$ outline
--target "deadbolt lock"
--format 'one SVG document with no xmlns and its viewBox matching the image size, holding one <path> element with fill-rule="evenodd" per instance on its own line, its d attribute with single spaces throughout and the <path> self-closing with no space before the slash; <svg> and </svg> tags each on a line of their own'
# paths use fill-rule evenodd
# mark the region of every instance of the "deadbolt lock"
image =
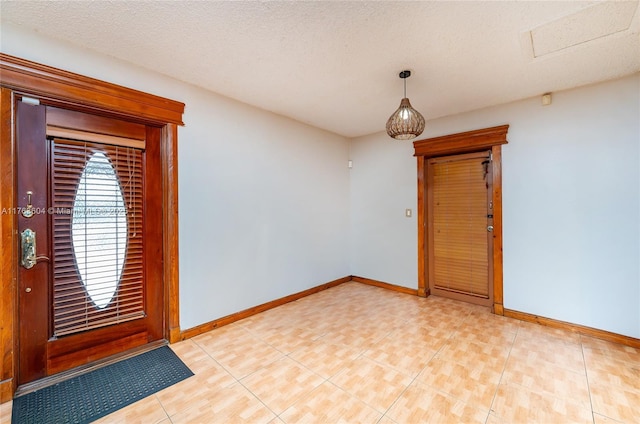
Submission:
<svg viewBox="0 0 640 424">
<path fill-rule="evenodd" d="M 27 206 L 24 208 L 22 208 L 21 214 L 22 214 L 24 218 L 32 218 L 34 215 L 34 208 L 32 204 L 31 198 L 33 193 L 32 191 L 27 191 L 26 193 L 28 198 L 27 202 Z"/>
</svg>

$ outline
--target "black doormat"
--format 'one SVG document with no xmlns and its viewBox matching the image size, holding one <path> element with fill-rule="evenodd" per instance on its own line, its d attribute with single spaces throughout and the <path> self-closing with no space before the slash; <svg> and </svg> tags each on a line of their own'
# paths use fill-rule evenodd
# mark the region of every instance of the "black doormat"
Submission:
<svg viewBox="0 0 640 424">
<path fill-rule="evenodd" d="M 40 423 L 88 423 L 111 413 L 185 379 L 193 375 L 191 371 L 168 346 L 164 346 L 139 355 L 104 367 L 14 399 L 12 410 L 12 424 Z"/>
</svg>

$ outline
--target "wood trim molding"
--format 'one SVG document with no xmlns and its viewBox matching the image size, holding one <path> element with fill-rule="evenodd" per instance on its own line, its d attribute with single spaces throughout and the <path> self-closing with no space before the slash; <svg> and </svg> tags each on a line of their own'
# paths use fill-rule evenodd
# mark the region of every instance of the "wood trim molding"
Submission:
<svg viewBox="0 0 640 424">
<path fill-rule="evenodd" d="M 109 115 L 131 118 L 161 125 L 168 123 L 183 125 L 182 118 L 184 110 L 184 104 L 179 102 L 80 75 L 48 66 L 0 53 L 0 73 L 2 77 L 1 85 L 17 92 L 42 98 L 49 98 L 52 104 L 65 105 L 73 105 L 75 110 L 90 111 L 109 111 Z"/>
<path fill-rule="evenodd" d="M 422 156 L 431 157 L 477 151 L 493 148 L 491 147 L 507 143 L 506 136 L 509 125 L 503 125 L 479 130 L 470 131 L 443 136 L 420 140 L 414 142 L 415 156 Z"/>
<path fill-rule="evenodd" d="M 191 328 L 181 332 L 181 340 L 185 340 L 215 329 L 232 323 L 254 315 L 277 307 L 319 292 L 339 285 L 351 281 L 352 276 L 348 276 L 296 293 L 256 306 L 244 310 Z"/>
<path fill-rule="evenodd" d="M 85 131 L 94 134 L 102 134 L 111 136 L 143 141 L 146 139 L 146 127 L 144 124 L 136 123 L 130 121 L 77 112 L 72 110 L 55 107 L 47 107 L 46 117 L 47 125 L 64 129 L 71 129 Z"/>
<path fill-rule="evenodd" d="M 398 292 L 411 295 L 418 296 L 419 294 L 417 289 L 413 289 L 393 284 L 371 279 L 357 276 L 352 276 L 350 281 L 352 281 L 364 284 Z"/>
<path fill-rule="evenodd" d="M 492 148 L 492 187 L 493 191 L 492 196 L 493 206 L 493 251 L 490 260 L 493 260 L 493 313 L 499 315 L 503 315 L 503 224 L 502 201 L 502 172 L 501 145 L 494 145 Z"/>
<path fill-rule="evenodd" d="M 428 257 L 426 248 L 427 246 L 426 229 L 427 206 L 426 201 L 427 195 L 425 187 L 426 187 L 425 156 L 417 156 L 417 176 L 418 180 L 417 199 L 417 219 L 418 241 L 418 285 L 417 294 L 421 297 L 428 297 L 430 294 L 430 289 L 426 283 L 426 274 L 428 267 Z"/>
<path fill-rule="evenodd" d="M 167 188 L 164 192 L 164 216 L 163 220 L 165 224 L 163 236 L 165 258 L 164 265 L 165 289 L 165 298 L 170 306 L 166 314 L 166 323 L 165 334 L 171 344 L 180 340 L 179 309 L 179 239 L 178 224 L 179 220 L 178 211 L 178 143 L 177 124 L 167 124 L 162 132 L 162 146 L 163 186 Z"/>
<path fill-rule="evenodd" d="M 504 316 L 528 322 L 568 331 L 582 335 L 628 346 L 638 349 L 640 349 L 640 340 L 632 337 L 580 325 L 544 317 L 533 314 L 506 309 L 504 309 Z"/>
<path fill-rule="evenodd" d="M 14 389 L 12 380 L 6 380 L 0 382 L 0 404 L 10 401 L 13 397 L 13 393 L 15 389 Z"/>
<path fill-rule="evenodd" d="M 0 88 L 0 212 L 0 276 L 0 403 L 11 400 L 16 385 L 15 373 L 17 345 L 17 319 L 14 319 L 17 311 L 16 282 L 16 273 L 17 253 L 15 247 L 17 243 L 15 232 L 16 224 L 16 214 L 10 213 L 14 208 L 15 173 L 13 163 L 14 144 L 13 133 L 13 94 L 10 89 Z"/>
<path fill-rule="evenodd" d="M 80 139 L 86 141 L 118 146 L 125 147 L 130 147 L 138 149 L 145 149 L 145 140 L 136 140 L 128 138 L 118 137 L 108 135 L 92 133 L 84 131 L 63 128 L 47 125 L 46 134 L 53 137 L 62 138 Z"/>
<path fill-rule="evenodd" d="M 180 340 L 178 282 L 178 225 L 177 126 L 182 125 L 183 103 L 134 90 L 0 53 L 1 118 L 0 125 L 0 210 L 13 211 L 15 207 L 15 190 L 14 97 L 24 95 L 36 98 L 43 104 L 68 110 L 93 114 L 161 128 L 160 142 L 163 159 L 162 177 L 164 195 L 163 206 L 164 291 L 165 297 L 164 322 L 164 336 L 172 342 Z M 9 401 L 17 388 L 15 374 L 18 360 L 17 331 L 18 314 L 17 307 L 17 243 L 15 233 L 17 226 L 14 213 L 3 213 L 0 217 L 0 324 L 0 402 Z"/>
<path fill-rule="evenodd" d="M 503 259 L 502 208 L 502 179 L 501 146 L 508 143 L 506 136 L 510 125 L 502 125 L 493 127 L 421 140 L 414 142 L 415 155 L 417 159 L 417 170 L 418 200 L 417 211 L 418 235 L 418 296 L 429 296 L 428 271 L 428 265 L 427 208 L 428 204 L 426 170 L 426 160 L 433 157 L 460 154 L 491 149 L 493 159 L 492 164 L 493 187 L 492 196 L 494 221 L 493 242 L 493 251 L 490 259 L 493 265 L 493 313 L 503 315 Z"/>
</svg>

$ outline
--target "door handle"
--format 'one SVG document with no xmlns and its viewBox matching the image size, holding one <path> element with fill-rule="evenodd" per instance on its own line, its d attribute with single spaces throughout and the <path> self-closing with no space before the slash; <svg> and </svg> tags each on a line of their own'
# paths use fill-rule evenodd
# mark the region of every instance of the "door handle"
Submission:
<svg viewBox="0 0 640 424">
<path fill-rule="evenodd" d="M 492 232 L 494 228 L 492 225 L 488 225 L 490 226 L 487 226 L 487 230 L 488 232 Z"/>
<path fill-rule="evenodd" d="M 28 228 L 21 232 L 21 249 L 22 253 L 21 264 L 25 269 L 31 269 L 35 265 L 37 261 L 36 256 L 36 233 Z"/>
</svg>

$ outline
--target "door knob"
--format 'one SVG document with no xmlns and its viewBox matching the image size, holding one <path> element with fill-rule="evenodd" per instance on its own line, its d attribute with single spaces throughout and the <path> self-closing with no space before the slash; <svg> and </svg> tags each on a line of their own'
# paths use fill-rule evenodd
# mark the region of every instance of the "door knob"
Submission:
<svg viewBox="0 0 640 424">
<path fill-rule="evenodd" d="M 487 230 L 488 232 L 492 232 L 493 231 L 493 227 L 494 226 L 491 225 L 487 226 Z"/>
</svg>

